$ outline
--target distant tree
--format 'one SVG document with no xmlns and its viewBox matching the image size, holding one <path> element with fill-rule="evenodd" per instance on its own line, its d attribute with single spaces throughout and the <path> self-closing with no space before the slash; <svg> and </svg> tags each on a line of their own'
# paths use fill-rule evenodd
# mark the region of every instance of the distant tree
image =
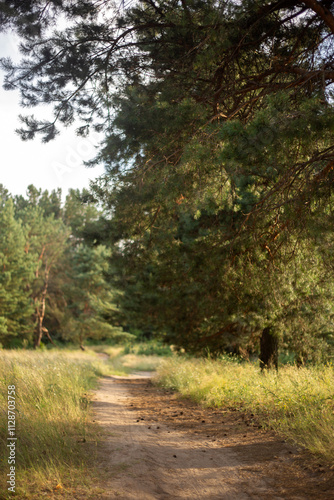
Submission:
<svg viewBox="0 0 334 500">
<path fill-rule="evenodd" d="M 27 189 L 27 196 L 17 195 L 14 198 L 15 205 L 17 217 L 21 216 L 22 211 L 28 207 L 30 208 L 39 206 L 43 211 L 44 215 L 47 216 L 53 215 L 56 219 L 60 218 L 62 214 L 61 201 L 61 189 L 59 188 L 49 193 L 48 190 L 37 189 L 34 185 L 29 185 Z"/>
<path fill-rule="evenodd" d="M 108 277 L 110 265 L 110 251 L 100 245 L 97 239 L 101 240 L 100 227 L 100 221 L 103 214 L 95 205 L 86 199 L 90 197 L 88 191 L 70 190 L 67 196 L 61 213 L 63 221 L 70 234 L 63 251 L 53 264 L 46 296 L 46 312 L 44 324 L 50 331 L 55 339 L 83 344 L 86 338 L 103 338 L 124 339 L 127 334 L 123 332 L 123 323 L 115 312 L 115 303 L 117 293 L 108 282 Z"/>
<path fill-rule="evenodd" d="M 82 347 L 86 338 L 124 340 L 129 335 L 123 332 L 122 328 L 110 320 L 116 307 L 115 302 L 116 295 L 106 279 L 109 271 L 109 265 L 110 251 L 101 245 L 93 248 L 81 243 L 71 248 L 70 258 L 69 281 L 65 291 L 67 300 L 67 313 L 63 319 L 62 329 L 64 338 L 79 343 Z"/>
<path fill-rule="evenodd" d="M 21 222 L 16 220 L 14 216 L 14 208 L 12 199 L 8 199 L 0 205 L 0 267 L 1 271 L 0 276 L 0 341 L 6 347 L 10 345 L 12 341 L 17 341 L 19 345 L 23 339 L 31 340 L 33 304 L 30 288 L 33 278 L 33 273 L 35 261 L 27 252 L 26 239 L 26 233 Z"/>
<path fill-rule="evenodd" d="M 53 214 L 47 217 L 41 207 L 30 203 L 21 215 L 23 221 L 28 231 L 26 246 L 28 255 L 32 255 L 36 263 L 34 273 L 34 279 L 32 285 L 32 295 L 34 303 L 35 313 L 35 329 L 34 346 L 39 347 L 43 336 L 43 332 L 47 333 L 43 323 L 45 318 L 48 290 L 53 271 L 57 263 L 61 260 L 67 245 L 70 234 L 69 230 L 60 219 L 55 219 Z"/>
<path fill-rule="evenodd" d="M 96 244 L 101 238 L 99 227 L 100 221 L 103 215 L 103 210 L 91 202 L 91 197 L 89 192 L 87 189 L 79 190 L 70 189 L 66 197 L 66 198 L 63 210 L 63 220 L 67 226 L 71 227 L 73 237 L 80 241 L 84 240 L 88 243 L 92 245 Z"/>
<path fill-rule="evenodd" d="M 8 189 L 4 188 L 6 187 L 2 185 L 4 184 L 0 184 L 0 203 L 2 207 L 3 205 L 7 200 L 11 198 L 11 196 L 8 190 Z"/>
<path fill-rule="evenodd" d="M 86 338 L 111 338 L 119 340 L 132 337 L 123 331 L 115 302 L 118 293 L 111 286 L 107 279 L 110 272 L 110 251 L 93 239 L 94 225 L 99 226 L 100 211 L 91 203 L 83 204 L 81 200 L 88 192 L 71 191 L 62 207 L 60 189 L 50 193 L 29 185 L 26 197 L 18 196 L 12 197 L 4 187 L 0 187 L 0 340 L 4 346 L 21 345 L 24 339 L 38 348 L 44 338 L 83 343 Z M 88 243 L 84 242 L 86 232 L 88 236 Z"/>
</svg>

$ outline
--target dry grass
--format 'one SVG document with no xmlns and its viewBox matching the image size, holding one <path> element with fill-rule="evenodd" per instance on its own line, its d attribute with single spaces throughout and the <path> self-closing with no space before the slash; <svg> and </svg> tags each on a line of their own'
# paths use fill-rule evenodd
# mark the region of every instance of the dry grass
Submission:
<svg viewBox="0 0 334 500">
<path fill-rule="evenodd" d="M 261 373 L 257 365 L 249 363 L 240 364 L 227 359 L 218 361 L 199 359 L 172 358 L 165 361 L 158 371 L 158 383 L 163 386 L 176 389 L 183 395 L 207 406 L 224 407 L 232 407 L 250 411 L 257 415 L 263 422 L 330 463 L 334 465 L 334 371 L 332 365 L 300 368 L 289 366 L 281 368 L 278 372 Z"/>
<path fill-rule="evenodd" d="M 107 354 L 109 356 L 108 365 L 109 369 L 114 373 L 120 374 L 124 375 L 136 371 L 155 371 L 160 365 L 164 358 L 160 355 L 150 354 L 152 355 L 147 355 L 139 354 L 135 351 L 139 350 L 134 348 L 134 352 L 127 353 L 126 349 L 124 353 L 124 347 L 99 345 L 90 347 L 94 352 Z"/>
<path fill-rule="evenodd" d="M 50 352 L 10 351 L 0 351 L 0 406 L 3 410 L 0 415 L 1 464 L 2 478 L 0 484 L 0 498 L 9 498 L 5 476 L 9 472 L 7 444 L 7 385 L 16 385 L 16 432 L 17 438 L 16 461 L 16 495 L 10 494 L 10 498 L 14 497 L 22 499 L 59 498 L 73 498 L 74 491 L 81 491 L 80 498 L 90 498 L 94 473 L 92 464 L 88 462 L 85 451 L 85 443 L 94 439 L 94 429 L 87 426 L 87 418 L 89 410 L 89 391 L 93 389 L 97 380 L 105 371 L 104 364 L 94 356 L 79 352 L 54 351 Z"/>
</svg>

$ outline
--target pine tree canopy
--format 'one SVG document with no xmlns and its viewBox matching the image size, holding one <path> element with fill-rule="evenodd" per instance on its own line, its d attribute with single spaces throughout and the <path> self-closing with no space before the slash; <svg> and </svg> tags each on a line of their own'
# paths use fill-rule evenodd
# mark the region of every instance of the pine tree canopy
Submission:
<svg viewBox="0 0 334 500">
<path fill-rule="evenodd" d="M 20 221 L 15 220 L 13 199 L 9 199 L 0 207 L 0 267 L 1 271 L 0 278 L 0 342 L 3 343 L 7 338 L 12 339 L 16 337 L 26 337 L 30 333 L 32 324 L 31 319 L 33 311 L 33 307 L 31 295 L 27 289 L 32 280 L 34 262 L 30 257 L 26 255 L 26 232 Z"/>
<path fill-rule="evenodd" d="M 283 133 L 295 140 L 293 146 L 297 149 L 300 131 L 321 137 L 321 129 L 330 132 L 333 76 L 333 48 L 334 16 L 331 10 L 332 2 L 300 1 L 205 1 L 141 1 L 124 8 L 109 1 L 93 2 L 18 2 L 9 0 L 1 3 L 2 29 L 15 29 L 20 36 L 22 59 L 17 65 L 4 58 L 2 64 L 7 73 L 4 87 L 20 89 L 23 106 L 29 107 L 44 103 L 52 104 L 55 120 L 39 122 L 33 115 L 22 117 L 23 125 L 20 131 L 23 139 L 31 139 L 39 132 L 46 142 L 57 134 L 57 123 L 68 125 L 79 119 L 78 133 L 84 135 L 92 128 L 105 130 L 107 139 L 101 155 L 114 175 L 129 169 L 143 176 L 149 170 L 173 169 L 184 155 L 200 145 L 238 139 L 237 151 L 228 151 L 236 159 L 252 157 L 257 165 L 259 155 L 266 154 L 267 145 L 275 141 L 278 149 Z M 280 173 L 273 159 L 264 174 L 259 173 L 266 187 L 261 196 L 246 195 L 244 209 L 265 207 L 277 192 L 288 192 L 291 184 L 303 193 L 326 192 L 332 175 L 333 148 L 331 143 L 318 141 L 302 157 L 291 154 Z M 256 126 L 246 128 L 256 117 Z"/>
</svg>

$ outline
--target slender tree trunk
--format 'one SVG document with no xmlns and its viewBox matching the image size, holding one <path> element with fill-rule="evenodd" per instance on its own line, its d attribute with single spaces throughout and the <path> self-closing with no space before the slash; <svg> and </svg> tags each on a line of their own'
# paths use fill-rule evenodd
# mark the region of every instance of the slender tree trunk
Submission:
<svg viewBox="0 0 334 500">
<path fill-rule="evenodd" d="M 49 280 L 49 269 L 46 265 L 45 272 L 44 284 L 41 292 L 40 301 L 37 300 L 36 310 L 37 322 L 36 335 L 34 345 L 35 348 L 39 348 L 43 334 L 43 322 L 45 314 L 45 309 L 46 297 L 48 288 Z"/>
<path fill-rule="evenodd" d="M 52 339 L 47 328 L 43 326 L 42 328 L 43 332 L 44 333 L 45 333 L 50 342 L 54 345 L 55 345 L 55 344 Z"/>
<path fill-rule="evenodd" d="M 84 351 L 85 351 L 85 349 L 83 345 L 84 336 L 81 330 L 80 329 L 79 337 L 80 349 Z"/>
<path fill-rule="evenodd" d="M 260 362 L 261 370 L 267 369 L 271 369 L 274 367 L 278 370 L 278 338 L 274 334 L 271 327 L 267 327 L 263 329 L 262 334 L 260 341 Z"/>
</svg>

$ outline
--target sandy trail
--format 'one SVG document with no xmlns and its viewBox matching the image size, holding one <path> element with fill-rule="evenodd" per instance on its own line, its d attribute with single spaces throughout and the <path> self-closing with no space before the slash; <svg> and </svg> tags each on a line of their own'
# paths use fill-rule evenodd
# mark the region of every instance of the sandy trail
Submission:
<svg viewBox="0 0 334 500">
<path fill-rule="evenodd" d="M 170 393 L 158 390 L 150 384 L 147 373 L 141 373 L 128 377 L 110 377 L 103 379 L 93 399 L 94 419 L 101 427 L 103 435 L 97 454 L 98 466 L 107 478 L 103 487 L 105 492 L 101 498 L 106 499 L 149 500 L 157 499 L 222 500 L 242 500 L 247 499 L 270 500 L 327 500 L 334 499 L 332 478 L 320 471 L 306 472 L 296 463 L 298 452 L 274 436 L 256 428 L 246 432 L 236 417 L 231 418 L 225 413 L 201 408 L 189 402 L 180 401 Z M 221 423 L 222 414 L 225 420 L 225 428 Z M 225 433 L 221 435 L 222 431 L 228 429 L 230 437 Z M 244 440 L 240 443 L 241 434 Z"/>
</svg>

